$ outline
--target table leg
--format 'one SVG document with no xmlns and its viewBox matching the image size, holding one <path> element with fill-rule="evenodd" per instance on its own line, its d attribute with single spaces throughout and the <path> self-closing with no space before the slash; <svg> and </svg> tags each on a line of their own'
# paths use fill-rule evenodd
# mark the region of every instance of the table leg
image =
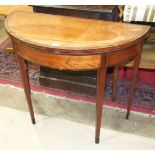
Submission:
<svg viewBox="0 0 155 155">
<path fill-rule="evenodd" d="M 116 66 L 114 66 L 113 80 L 112 87 L 112 98 L 111 96 L 112 100 L 112 101 L 116 101 L 117 91 L 118 75 L 118 67 L 119 69 L 118 65 Z"/>
<path fill-rule="evenodd" d="M 19 68 L 21 75 L 21 76 L 23 83 L 24 90 L 28 105 L 30 113 L 31 119 L 33 124 L 35 124 L 35 120 L 33 108 L 32 103 L 31 96 L 31 92 L 29 80 L 28 70 L 27 65 L 25 61 L 21 56 L 17 55 L 16 55 Z"/>
<path fill-rule="evenodd" d="M 138 70 L 141 58 L 141 52 L 139 52 L 139 54 L 135 57 L 134 62 L 133 68 L 132 79 L 130 89 L 129 91 L 128 104 L 127 110 L 126 119 L 128 119 L 130 114 L 131 107 L 132 103 L 132 99 L 134 95 L 134 91 L 136 84 L 138 72 Z"/>
<path fill-rule="evenodd" d="M 101 68 L 97 71 L 97 85 L 96 100 L 96 132 L 95 139 L 95 143 L 99 143 L 100 130 L 101 126 L 102 110 L 104 99 L 105 86 L 106 74 L 106 64 L 105 66 L 101 66 L 103 67 Z"/>
</svg>

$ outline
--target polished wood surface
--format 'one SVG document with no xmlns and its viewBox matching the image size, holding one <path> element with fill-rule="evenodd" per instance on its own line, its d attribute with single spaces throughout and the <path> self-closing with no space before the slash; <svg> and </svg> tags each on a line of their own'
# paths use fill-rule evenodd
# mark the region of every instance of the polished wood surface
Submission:
<svg viewBox="0 0 155 155">
<path fill-rule="evenodd" d="M 29 109 L 31 117 L 32 123 L 35 124 L 35 120 L 33 108 L 32 103 L 31 96 L 30 81 L 29 83 L 28 69 L 26 63 L 26 62 L 23 58 L 18 55 L 17 56 L 17 60 L 21 75 L 23 81 L 23 85 L 25 94 Z"/>
<path fill-rule="evenodd" d="M 17 12 L 10 15 L 7 19 L 5 23 L 6 29 L 11 38 L 16 52 L 22 79 L 23 79 L 23 83 L 26 97 L 30 112 L 32 123 L 35 123 L 34 115 L 32 105 L 28 75 L 27 71 L 26 60 L 41 65 L 56 69 L 63 70 L 97 70 L 97 81 L 96 104 L 96 123 L 95 142 L 99 144 L 100 129 L 101 125 L 102 111 L 105 83 L 106 71 L 108 67 L 115 66 L 134 60 L 134 65 L 131 85 L 129 93 L 127 113 L 126 118 L 128 119 L 132 103 L 132 99 L 136 83 L 136 78 L 140 61 L 143 43 L 144 39 L 148 34 L 150 27 L 146 26 L 140 26 L 129 24 L 116 23 L 110 22 L 81 19 L 77 18 L 52 15 L 47 15 L 32 13 Z M 117 82 L 117 78 L 114 84 L 115 86 Z M 115 31 L 117 28 L 117 36 Z M 114 94 L 117 91 L 113 90 Z M 40 20 L 40 26 L 38 23 Z M 21 18 L 23 20 L 18 20 Z M 49 21 L 49 25 L 47 24 Z"/>
<path fill-rule="evenodd" d="M 136 79 L 138 74 L 138 70 L 140 62 L 142 50 L 142 45 L 144 44 L 141 44 L 141 49 L 139 51 L 138 56 L 137 54 L 134 60 L 133 70 L 132 73 L 133 71 L 132 75 L 132 79 L 130 88 L 129 92 L 128 103 L 127 110 L 126 119 L 130 118 L 129 117 L 130 112 L 132 103 L 132 99 L 134 95 L 134 91 L 137 80 Z"/>
<path fill-rule="evenodd" d="M 155 69 L 155 42 L 153 43 L 152 41 L 152 44 L 148 44 L 146 41 L 143 48 L 143 50 L 141 58 L 140 66 L 139 67 L 143 69 Z M 133 62 L 130 62 L 130 63 L 125 66 L 127 67 L 131 67 L 133 66 Z M 150 39 L 150 36 L 149 37 Z"/>
<path fill-rule="evenodd" d="M 21 56 L 27 60 L 31 62 L 51 68 L 62 70 L 63 69 L 68 70 L 72 70 L 76 71 L 81 70 L 93 70 L 99 68 L 101 64 L 101 55 L 99 54 L 91 55 L 93 54 L 87 55 L 80 55 L 74 56 L 71 52 L 69 56 L 68 53 L 66 55 L 50 53 L 49 50 L 49 49 L 42 47 L 39 48 L 38 46 L 30 44 L 25 43 L 25 42 L 18 39 L 14 38 L 14 42 L 16 50 L 16 53 Z M 139 52 L 141 45 L 142 44 L 136 44 L 134 45 L 126 48 L 120 49 L 114 52 L 109 52 L 108 55 L 107 67 L 110 67 L 115 65 L 116 64 L 120 64 L 124 63 L 124 60 L 133 60 L 133 59 Z M 80 52 L 81 54 L 81 49 Z M 38 51 L 39 49 L 39 53 Z"/>
<path fill-rule="evenodd" d="M 25 43 L 16 39 L 14 41 L 16 48 L 16 53 L 24 58 L 29 61 L 40 65 L 44 66 L 61 70 L 63 69 L 68 70 L 89 70 L 87 69 L 93 70 L 99 68 L 101 60 L 101 56 L 99 55 L 89 55 L 79 56 L 63 55 L 59 55 L 51 53 L 38 52 L 39 51 L 35 49 L 35 46 L 32 47 L 34 48 L 27 46 L 25 46 Z"/>
<path fill-rule="evenodd" d="M 133 45 L 141 39 L 141 37 L 145 37 L 146 34 L 150 27 L 146 26 L 134 25 L 122 23 L 102 21 L 70 17 L 61 16 L 55 15 L 51 15 L 35 13 L 19 12 L 13 12 L 6 20 L 5 25 L 9 33 L 15 37 L 16 37 L 23 41 L 40 46 L 45 47 L 56 49 L 60 49 L 52 52 L 67 53 L 71 52 L 67 50 L 75 50 L 70 54 L 82 54 L 93 53 L 91 54 L 107 52 L 115 50 L 120 49 L 121 47 Z M 83 50 L 80 53 L 79 50 Z"/>
</svg>

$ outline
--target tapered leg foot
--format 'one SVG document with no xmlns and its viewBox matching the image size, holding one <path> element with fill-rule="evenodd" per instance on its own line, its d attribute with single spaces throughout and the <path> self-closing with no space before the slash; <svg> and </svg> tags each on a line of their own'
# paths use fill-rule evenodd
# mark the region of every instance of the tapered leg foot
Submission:
<svg viewBox="0 0 155 155">
<path fill-rule="evenodd" d="M 99 139 L 97 138 L 95 138 L 95 143 L 98 144 L 99 144 Z"/>
<path fill-rule="evenodd" d="M 32 124 L 36 124 L 36 122 L 34 118 L 32 121 Z"/>
<path fill-rule="evenodd" d="M 129 113 L 126 114 L 126 119 L 130 118 L 129 117 Z"/>
</svg>

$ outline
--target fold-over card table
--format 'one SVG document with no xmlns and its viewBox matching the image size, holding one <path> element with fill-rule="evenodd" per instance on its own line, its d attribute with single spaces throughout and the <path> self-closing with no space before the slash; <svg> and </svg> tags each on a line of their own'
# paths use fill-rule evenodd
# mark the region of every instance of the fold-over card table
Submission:
<svg viewBox="0 0 155 155">
<path fill-rule="evenodd" d="M 132 79 L 128 100 L 128 105 L 126 118 L 128 118 L 130 111 L 132 101 L 132 97 L 134 94 L 134 90 L 136 83 L 136 78 L 138 71 L 144 39 L 147 37 L 150 27 L 146 26 L 131 24 L 93 20 L 87 19 L 64 16 L 43 14 L 39 13 L 18 12 L 14 12 L 8 16 L 5 22 L 6 29 L 12 40 L 16 54 L 22 79 L 26 97 L 30 112 L 32 123 L 35 123 L 34 115 L 31 98 L 31 93 L 27 68 L 27 61 L 43 66 L 55 69 L 76 71 L 83 70 L 97 70 L 97 79 L 96 102 L 96 123 L 95 142 L 99 144 L 99 139 L 101 123 L 102 109 L 104 98 L 104 93 L 106 73 L 107 68 L 113 66 L 115 67 L 114 78 L 117 72 L 118 65 L 134 60 Z M 112 85 L 116 85 L 117 78 L 115 78 Z M 112 91 L 115 92 L 116 86 L 115 86 Z"/>
</svg>

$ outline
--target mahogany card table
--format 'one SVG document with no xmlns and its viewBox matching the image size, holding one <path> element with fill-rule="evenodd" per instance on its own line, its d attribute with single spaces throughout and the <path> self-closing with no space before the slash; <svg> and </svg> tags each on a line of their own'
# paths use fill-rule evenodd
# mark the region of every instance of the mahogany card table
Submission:
<svg viewBox="0 0 155 155">
<path fill-rule="evenodd" d="M 138 71 L 144 39 L 147 38 L 150 27 L 141 25 L 104 21 L 63 16 L 59 15 L 51 15 L 39 13 L 17 12 L 13 12 L 6 18 L 5 25 L 6 29 L 12 40 L 16 53 L 17 59 L 23 82 L 24 89 L 30 113 L 33 125 L 35 124 L 35 120 L 31 97 L 31 93 L 28 74 L 27 61 L 43 66 L 60 70 L 82 71 L 87 70 L 97 70 L 97 80 L 96 103 L 96 123 L 95 142 L 99 143 L 100 130 L 101 124 L 102 109 L 104 101 L 104 95 L 106 72 L 107 68 L 113 66 L 115 67 L 113 86 L 113 100 L 115 97 L 118 66 L 119 65 L 133 60 L 134 61 L 131 85 L 129 92 L 127 112 L 126 118 L 128 118 L 131 109 L 132 97 L 134 94 L 134 90 L 136 83 L 136 78 Z"/>
</svg>

